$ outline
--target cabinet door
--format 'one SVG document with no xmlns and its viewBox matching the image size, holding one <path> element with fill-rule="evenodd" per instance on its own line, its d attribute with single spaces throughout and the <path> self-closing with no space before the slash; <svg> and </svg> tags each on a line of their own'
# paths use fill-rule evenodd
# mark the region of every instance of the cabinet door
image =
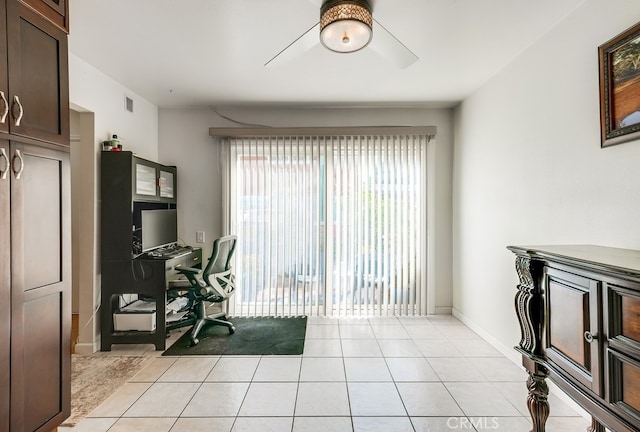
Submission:
<svg viewBox="0 0 640 432">
<path fill-rule="evenodd" d="M 600 331 L 599 311 L 600 301 L 601 282 L 574 274 L 551 268 L 547 269 L 545 289 L 545 300 L 547 313 L 545 335 L 545 353 L 549 360 L 564 371 L 582 385 L 599 395 L 601 394 L 600 367 L 600 343 L 598 338 Z"/>
<path fill-rule="evenodd" d="M 17 0 L 7 0 L 7 29 L 8 55 L 10 119 L 9 129 L 11 133 L 69 146 L 68 56 L 67 37 L 64 32 L 40 15 Z"/>
<path fill-rule="evenodd" d="M 8 132 L 9 110 L 8 72 L 6 67 L 0 67 L 0 132 Z M 0 28 L 0 58 L 3 62 L 6 61 L 7 55 L 7 47 L 6 32 Z M 5 0 L 0 0 L 0 23 L 6 23 L 6 13 Z"/>
<path fill-rule="evenodd" d="M 49 20 L 68 33 L 69 32 L 68 11 L 68 0 L 20 0 L 25 3 L 28 4 L 42 14 Z"/>
<path fill-rule="evenodd" d="M 134 158 L 134 177 L 134 195 L 135 199 L 143 201 L 148 200 L 156 200 L 158 196 L 158 182 L 157 169 L 155 164 L 149 162 Z"/>
<path fill-rule="evenodd" d="M 63 421 L 70 413 L 70 330 L 71 326 L 70 231 L 70 186 L 69 159 L 67 153 L 12 142 L 11 151 L 14 158 L 13 169 L 18 172 L 11 177 L 11 283 L 12 287 L 11 314 L 11 429 L 20 431 L 51 430 Z"/>
<path fill-rule="evenodd" d="M 159 169 L 159 183 L 160 189 L 159 194 L 162 201 L 171 202 L 176 202 L 176 169 L 168 167 L 164 167 Z"/>
<path fill-rule="evenodd" d="M 10 190 L 10 167 L 8 159 L 9 151 L 9 142 L 0 138 L 0 240 L 0 285 L 0 431 L 9 431 L 10 367 L 10 280 L 10 241 L 9 243 L 10 233 L 9 208 L 10 204 L 9 196 Z"/>
</svg>

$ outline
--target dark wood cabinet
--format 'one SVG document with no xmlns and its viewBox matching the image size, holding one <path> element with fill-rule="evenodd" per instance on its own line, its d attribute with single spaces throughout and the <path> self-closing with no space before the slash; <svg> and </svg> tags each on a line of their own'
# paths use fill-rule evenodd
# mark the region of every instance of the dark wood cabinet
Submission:
<svg viewBox="0 0 640 432">
<path fill-rule="evenodd" d="M 68 46 L 66 33 L 34 10 L 18 0 L 6 0 L 6 32 L 2 36 L 5 40 L 4 50 L 7 63 L 6 76 L 0 75 L 0 105 L 1 131 L 24 137 L 45 141 L 65 146 L 69 146 Z"/>
<path fill-rule="evenodd" d="M 522 355 L 523 363 L 529 374 L 527 385 L 529 391 L 528 404 L 532 419 L 534 432 L 544 432 L 546 420 L 549 414 L 548 389 L 545 380 L 549 378 L 593 416 L 591 432 L 604 432 L 606 428 L 619 432 L 640 431 L 640 251 L 585 245 L 509 247 L 516 255 L 516 269 L 520 280 L 515 298 L 516 312 L 520 323 L 522 339 L 516 348 Z"/>
<path fill-rule="evenodd" d="M 0 0 L 0 60 L 5 66 L 0 68 L 0 432 L 23 432 L 39 431 L 50 432 L 70 415 L 70 355 L 71 299 L 69 121 L 67 36 L 64 30 L 44 17 L 41 10 L 32 6 L 38 3 L 60 3 L 66 20 L 67 2 L 40 1 Z"/>
<path fill-rule="evenodd" d="M 10 242 L 3 242 L 0 265 L 3 269 L 0 284 L 2 288 L 2 333 L 10 336 L 1 340 L 4 345 L 2 352 L 1 418 L 7 431 L 49 431 L 61 423 L 70 413 L 70 330 L 71 325 L 70 276 L 70 178 L 68 153 L 13 141 L 0 140 L 0 154 L 9 154 L 10 162 L 0 176 L 0 225 L 5 239 L 11 238 Z"/>
<path fill-rule="evenodd" d="M 32 146 L 13 144 L 12 153 L 20 152 L 22 160 L 16 169 L 22 173 L 12 179 L 11 194 L 12 260 L 11 365 L 11 429 L 25 431 L 48 430 L 62 422 L 70 413 L 70 332 L 71 328 L 70 275 L 70 177 L 68 153 Z"/>
</svg>

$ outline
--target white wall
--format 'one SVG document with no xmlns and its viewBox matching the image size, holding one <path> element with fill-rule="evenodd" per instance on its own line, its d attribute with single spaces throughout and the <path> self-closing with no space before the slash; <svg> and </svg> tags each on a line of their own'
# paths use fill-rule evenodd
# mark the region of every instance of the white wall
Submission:
<svg viewBox="0 0 640 432">
<path fill-rule="evenodd" d="M 95 113 L 95 150 L 99 151 L 101 142 L 110 138 L 112 134 L 117 134 L 125 150 L 133 151 L 142 157 L 152 160 L 157 160 L 158 133 L 157 122 L 158 111 L 157 107 L 95 68 L 71 53 L 69 57 L 70 91 L 70 102 L 73 109 L 80 111 L 89 111 Z M 125 110 L 125 94 L 134 100 L 134 114 Z"/>
<path fill-rule="evenodd" d="M 455 114 L 455 132 L 453 204 L 453 261 L 454 311 L 478 329 L 507 347 L 515 345 L 521 338 L 513 304 L 517 280 L 513 255 L 505 249 L 507 245 L 554 244 L 595 244 L 634 249 L 640 248 L 640 231 L 637 227 L 640 213 L 640 183 L 638 176 L 640 157 L 640 142 L 631 142 L 604 149 L 600 148 L 599 127 L 598 62 L 597 47 L 620 33 L 640 20 L 640 3 L 636 0 L 586 0 L 578 9 L 504 69 L 486 85 L 458 107 Z"/>
<path fill-rule="evenodd" d="M 452 304 L 451 275 L 451 173 L 453 162 L 451 110 L 408 109 L 290 109 L 289 108 L 236 108 L 219 110 L 223 115 L 244 123 L 278 127 L 321 126 L 374 126 L 378 125 L 437 126 L 437 137 L 429 150 L 430 164 L 430 187 L 428 198 L 434 202 L 431 207 L 438 210 L 429 214 L 430 233 L 429 248 L 433 260 L 429 269 L 429 287 L 434 289 L 434 299 L 433 310 L 442 313 L 450 312 Z M 209 109 L 178 110 L 160 109 L 159 114 L 159 158 L 162 163 L 176 165 L 178 169 L 179 236 L 188 244 L 195 245 L 195 231 L 206 231 L 207 243 L 203 247 L 205 256 L 210 253 L 212 240 L 222 234 L 222 176 L 219 165 L 217 148 L 209 134 L 208 128 L 217 126 L 234 127 L 234 123 L 224 119 Z"/>
<path fill-rule="evenodd" d="M 153 160 L 157 159 L 157 142 L 158 138 L 157 107 L 137 95 L 70 53 L 69 60 L 70 88 L 70 104 L 75 113 L 72 117 L 74 134 L 78 134 L 72 144 L 72 179 L 74 222 L 74 247 L 81 250 L 75 250 L 73 263 L 76 288 L 73 293 L 78 297 L 73 303 L 79 313 L 80 336 L 76 351 L 82 353 L 90 353 L 98 350 L 99 326 L 95 313 L 99 304 L 100 283 L 99 254 L 100 242 L 99 163 L 101 151 L 100 143 L 115 133 L 120 137 L 125 150 L 131 150 L 143 157 Z M 134 114 L 125 110 L 124 100 L 125 94 L 134 99 Z"/>
</svg>

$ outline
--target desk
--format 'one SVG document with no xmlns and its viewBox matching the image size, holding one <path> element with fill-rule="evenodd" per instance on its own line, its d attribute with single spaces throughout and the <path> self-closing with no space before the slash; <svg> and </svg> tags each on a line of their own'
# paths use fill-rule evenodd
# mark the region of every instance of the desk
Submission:
<svg viewBox="0 0 640 432">
<path fill-rule="evenodd" d="M 529 393 L 527 402 L 533 423 L 533 432 L 544 432 L 546 421 L 550 411 L 546 378 L 550 379 L 593 416 L 590 432 L 604 432 L 605 428 L 618 432 L 634 432 L 640 430 L 640 304 L 640 251 L 585 245 L 566 245 L 562 246 L 512 246 L 508 247 L 516 256 L 516 269 L 519 279 L 515 300 L 516 312 L 521 328 L 521 339 L 515 349 L 522 354 L 522 361 L 529 374 L 527 385 Z"/>
<path fill-rule="evenodd" d="M 155 345 L 156 350 L 165 350 L 165 344 L 167 327 L 165 322 L 166 304 L 166 291 L 169 281 L 177 279 L 179 275 L 175 269 L 179 267 L 200 267 L 202 263 L 202 249 L 195 248 L 185 255 L 174 258 L 149 258 L 144 256 L 131 260 L 104 261 L 102 265 L 101 322 L 101 351 L 111 351 L 111 344 L 138 344 L 151 343 Z M 119 309 L 119 297 L 123 294 L 138 294 L 156 299 L 156 330 L 151 332 L 139 331 L 114 331 L 113 320 L 113 313 Z"/>
</svg>

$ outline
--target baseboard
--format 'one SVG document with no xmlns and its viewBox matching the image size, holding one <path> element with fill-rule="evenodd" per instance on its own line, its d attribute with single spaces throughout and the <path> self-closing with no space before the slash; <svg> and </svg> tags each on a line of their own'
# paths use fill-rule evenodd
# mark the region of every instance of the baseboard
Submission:
<svg viewBox="0 0 640 432">
<path fill-rule="evenodd" d="M 436 306 L 434 311 L 436 315 L 451 315 L 452 313 L 452 307 L 448 306 Z"/>
<path fill-rule="evenodd" d="M 467 317 L 454 308 L 452 310 L 452 315 L 459 320 L 476 333 L 483 339 L 507 358 L 523 370 L 521 355 L 512 348 L 514 347 L 507 347 L 472 321 Z M 556 396 L 576 411 L 578 414 L 587 419 L 591 419 L 591 415 L 589 414 L 571 398 L 566 394 L 550 380 L 548 378 L 546 381 L 549 387 L 550 393 Z"/>
<path fill-rule="evenodd" d="M 521 357 L 512 347 L 508 347 L 503 344 L 494 337 L 482 329 L 456 309 L 453 309 L 451 314 L 476 333 L 483 339 L 507 358 L 523 369 L 521 362 Z"/>
<path fill-rule="evenodd" d="M 98 344 L 90 343 L 77 343 L 75 346 L 75 353 L 77 354 L 86 355 L 90 355 L 98 351 L 99 351 L 99 342 Z"/>
</svg>

